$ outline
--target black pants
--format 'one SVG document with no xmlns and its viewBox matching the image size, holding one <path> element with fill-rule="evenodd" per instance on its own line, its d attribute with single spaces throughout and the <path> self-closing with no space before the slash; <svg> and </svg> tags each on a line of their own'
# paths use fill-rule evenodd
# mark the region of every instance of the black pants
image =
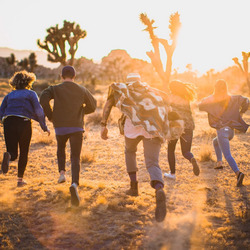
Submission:
<svg viewBox="0 0 250 250">
<path fill-rule="evenodd" d="M 28 159 L 28 155 L 29 149 L 32 133 L 31 121 L 28 119 L 15 116 L 9 116 L 11 117 L 7 117 L 4 121 L 4 134 L 6 147 L 11 156 L 11 161 L 14 161 L 18 156 L 18 147 L 19 145 L 20 157 L 19 155 L 18 166 L 18 177 L 22 178 L 24 174 L 26 167 Z"/>
<path fill-rule="evenodd" d="M 71 153 L 70 159 L 71 157 L 71 167 L 72 179 L 72 183 L 77 183 L 75 184 L 79 185 L 80 162 L 81 149 L 82 147 L 83 132 L 77 132 L 73 133 L 64 135 L 56 135 L 57 143 L 57 156 L 59 173 L 61 170 L 66 171 L 65 168 L 66 156 L 65 152 L 66 144 L 69 139 L 70 143 Z"/>
<path fill-rule="evenodd" d="M 193 155 L 190 151 L 191 151 L 191 148 L 193 136 L 193 130 L 187 129 L 185 129 L 183 134 L 181 135 L 180 140 L 182 154 L 186 159 L 190 161 L 194 156 Z M 171 140 L 168 145 L 168 160 L 170 168 L 171 174 L 175 174 L 175 149 L 178 141 L 177 139 L 175 140 Z"/>
</svg>

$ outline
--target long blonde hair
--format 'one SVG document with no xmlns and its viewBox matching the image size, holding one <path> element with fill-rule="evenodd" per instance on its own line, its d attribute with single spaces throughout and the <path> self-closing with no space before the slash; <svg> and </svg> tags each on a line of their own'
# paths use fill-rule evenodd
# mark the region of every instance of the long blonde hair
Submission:
<svg viewBox="0 0 250 250">
<path fill-rule="evenodd" d="M 191 83 L 185 83 L 179 80 L 174 80 L 169 83 L 169 88 L 172 94 L 179 96 L 184 99 L 188 101 L 194 101 L 196 97 L 196 93 L 195 88 Z"/>
</svg>

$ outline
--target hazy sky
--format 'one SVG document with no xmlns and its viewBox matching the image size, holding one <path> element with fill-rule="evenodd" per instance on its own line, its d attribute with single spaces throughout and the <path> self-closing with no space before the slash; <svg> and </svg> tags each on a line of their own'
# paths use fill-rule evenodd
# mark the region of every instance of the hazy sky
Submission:
<svg viewBox="0 0 250 250">
<path fill-rule="evenodd" d="M 80 24 L 81 28 L 87 31 L 87 37 L 79 42 L 79 47 L 76 58 L 83 56 L 97 61 L 108 54 L 112 49 L 124 49 L 134 58 L 138 58 L 149 61 L 146 52 L 152 49 L 149 38 L 148 33 L 143 31 L 144 26 L 139 19 L 140 13 L 147 13 L 150 19 L 155 19 L 156 33 L 160 38 L 169 38 L 169 17 L 171 13 L 179 12 L 182 25 L 173 59 L 173 67 L 183 71 L 187 64 L 192 64 L 193 69 L 203 73 L 210 69 L 221 70 L 234 64 L 232 58 L 236 56 L 241 59 L 241 51 L 250 51 L 250 20 L 249 16 L 250 0 L 125 0 L 45 0 L 41 1 L 33 0 L 0 0 L 0 47 L 6 47 L 17 49 L 39 50 L 36 41 L 39 37 L 42 41 L 47 34 L 46 29 L 57 24 L 61 27 L 64 20 L 73 21 Z"/>
</svg>

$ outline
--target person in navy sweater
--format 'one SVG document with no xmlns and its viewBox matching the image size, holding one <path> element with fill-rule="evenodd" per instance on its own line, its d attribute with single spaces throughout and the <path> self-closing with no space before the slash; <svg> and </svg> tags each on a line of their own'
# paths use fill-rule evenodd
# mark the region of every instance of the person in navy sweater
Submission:
<svg viewBox="0 0 250 250">
<path fill-rule="evenodd" d="M 24 71 L 16 72 L 10 80 L 10 84 L 13 90 L 13 91 L 6 95 L 3 100 L 0 109 L 0 118 L 3 124 L 5 141 L 7 151 L 4 153 L 1 167 L 4 174 L 8 173 L 9 165 L 9 161 L 14 161 L 18 156 L 18 145 L 20 154 L 18 162 L 18 175 L 17 186 L 21 187 L 27 184 L 23 179 L 24 173 L 27 165 L 29 148 L 32 134 L 32 130 L 31 121 L 32 119 L 38 122 L 43 131 L 48 133 L 50 136 L 50 131 L 46 125 L 44 112 L 39 102 L 37 94 L 34 91 L 30 90 L 36 78 L 35 74 Z"/>
</svg>

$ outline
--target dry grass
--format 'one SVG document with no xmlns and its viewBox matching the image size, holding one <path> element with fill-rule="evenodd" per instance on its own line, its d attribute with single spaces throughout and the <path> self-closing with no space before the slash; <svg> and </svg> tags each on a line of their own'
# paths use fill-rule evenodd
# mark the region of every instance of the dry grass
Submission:
<svg viewBox="0 0 250 250">
<path fill-rule="evenodd" d="M 57 184 L 58 173 L 56 155 L 56 145 L 54 133 L 48 138 L 46 134 L 42 133 L 37 123 L 33 122 L 33 134 L 28 163 L 25 175 L 28 185 L 22 188 L 16 188 L 17 162 L 11 162 L 9 171 L 7 175 L 0 175 L 0 244 L 2 249 L 249 249 L 249 227 L 250 223 L 249 200 L 250 182 L 249 157 L 248 153 L 250 149 L 249 134 L 237 134 L 231 142 L 233 156 L 239 165 L 241 171 L 245 173 L 244 186 L 240 188 L 236 188 L 236 177 L 230 168 L 226 167 L 220 171 L 213 170 L 213 161 L 214 154 L 212 143 L 213 131 L 209 129 L 206 114 L 196 111 L 195 115 L 196 125 L 192 150 L 195 156 L 200 159 L 199 163 L 201 171 L 200 176 L 194 176 L 191 165 L 181 154 L 179 143 L 177 144 L 176 159 L 177 177 L 176 181 L 165 180 L 165 190 L 167 197 L 167 216 L 164 222 L 156 223 L 154 218 L 155 204 L 155 191 L 150 187 L 148 173 L 145 167 L 142 147 L 139 143 L 137 157 L 138 163 L 139 197 L 129 197 L 124 194 L 129 186 L 129 181 L 124 162 L 124 138 L 120 136 L 116 121 L 120 114 L 115 109 L 108 126 L 110 138 L 106 141 L 100 139 L 100 125 L 87 124 L 86 135 L 82 149 L 79 194 L 81 200 L 79 208 L 71 207 L 69 189 L 71 181 L 70 162 L 70 147 L 67 145 L 66 183 Z M 161 150 L 160 165 L 164 172 L 168 170 L 166 144 Z M 0 147 L 2 153 L 5 149 L 4 138 L 0 135 Z M 250 124 L 250 110 L 246 115 L 246 121 Z"/>
<path fill-rule="evenodd" d="M 94 162 L 95 160 L 95 154 L 91 152 L 87 152 L 89 151 L 85 152 L 85 151 L 83 152 L 82 153 L 80 159 L 81 163 L 89 163 L 87 164 Z"/>
<path fill-rule="evenodd" d="M 213 160 L 213 151 L 211 143 L 206 142 L 208 143 L 203 142 L 205 143 L 201 143 L 200 148 L 199 157 L 201 162 L 205 162 L 208 161 Z"/>
<path fill-rule="evenodd" d="M 97 111 L 87 116 L 86 121 L 86 125 L 100 125 L 102 117 L 102 112 L 101 110 L 97 110 Z"/>
</svg>

